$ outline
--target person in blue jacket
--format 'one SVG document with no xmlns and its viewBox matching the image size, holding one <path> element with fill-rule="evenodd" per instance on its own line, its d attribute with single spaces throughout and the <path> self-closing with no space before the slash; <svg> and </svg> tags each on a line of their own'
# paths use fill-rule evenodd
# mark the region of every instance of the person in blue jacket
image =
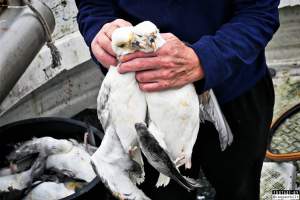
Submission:
<svg viewBox="0 0 300 200">
<path fill-rule="evenodd" d="M 183 173 L 197 177 L 200 165 L 206 176 L 216 191 L 216 199 L 243 200 L 254 200 L 259 198 L 260 174 L 268 141 L 269 127 L 272 119 L 274 102 L 274 90 L 266 63 L 265 52 L 265 47 L 279 27 L 278 0 L 168 0 L 75 0 L 79 11 L 77 18 L 80 30 L 87 44 L 90 48 L 92 57 L 99 65 L 105 74 L 109 66 L 118 64 L 110 43 L 112 33 L 117 27 L 130 26 L 146 20 L 151 21 L 158 26 L 167 43 L 154 54 L 148 54 L 137 52 L 122 58 L 119 73 L 125 73 L 134 71 L 141 90 L 148 92 L 180 87 L 189 83 L 194 83 L 198 94 L 209 89 L 213 89 L 234 135 L 234 140 L 231 146 L 222 152 L 218 140 L 218 134 L 211 123 L 207 122 L 201 125 L 197 140 L 193 152 L 193 169 Z M 156 189 L 151 184 L 141 188 L 153 199 L 195 199 L 195 194 L 186 192 L 172 181 L 169 187 Z M 156 180 L 155 173 L 150 167 L 145 179 Z"/>
</svg>

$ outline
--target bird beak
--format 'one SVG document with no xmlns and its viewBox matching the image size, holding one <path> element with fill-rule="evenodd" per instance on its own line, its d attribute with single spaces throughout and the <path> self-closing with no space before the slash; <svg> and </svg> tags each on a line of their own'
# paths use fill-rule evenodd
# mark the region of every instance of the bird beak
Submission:
<svg viewBox="0 0 300 200">
<path fill-rule="evenodd" d="M 151 42 L 151 48 L 154 50 L 156 50 L 156 43 L 155 42 Z"/>
<path fill-rule="evenodd" d="M 157 46 L 155 40 L 156 36 L 154 35 L 153 35 L 149 37 L 149 40 L 148 40 L 152 49 L 155 50 L 157 49 Z"/>
</svg>

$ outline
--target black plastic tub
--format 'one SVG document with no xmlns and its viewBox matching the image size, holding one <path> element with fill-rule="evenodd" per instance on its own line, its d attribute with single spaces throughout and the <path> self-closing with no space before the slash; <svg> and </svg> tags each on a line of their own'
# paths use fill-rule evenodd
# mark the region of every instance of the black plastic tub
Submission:
<svg viewBox="0 0 300 200">
<path fill-rule="evenodd" d="M 87 125 L 84 123 L 76 120 L 64 118 L 35 118 L 33 119 L 24 120 L 16 122 L 0 127 L 0 167 L 3 167 L 6 155 L 13 150 L 13 144 L 24 141 L 32 139 L 34 137 L 40 137 L 49 136 L 58 139 L 67 139 L 72 138 L 78 141 L 83 141 L 84 134 L 87 130 Z M 96 177 L 93 181 L 88 184 L 78 192 L 74 194 L 62 199 L 65 200 L 88 200 L 93 199 L 106 200 L 110 196 L 107 190 L 98 177 Z M 89 129 L 94 135 L 97 146 L 99 146 L 103 137 L 103 133 L 97 129 L 89 125 Z"/>
</svg>

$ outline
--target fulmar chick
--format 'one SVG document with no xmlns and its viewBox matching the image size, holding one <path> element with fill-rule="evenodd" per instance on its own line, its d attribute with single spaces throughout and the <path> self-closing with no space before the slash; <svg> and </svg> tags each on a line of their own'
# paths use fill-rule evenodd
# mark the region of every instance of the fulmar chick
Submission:
<svg viewBox="0 0 300 200">
<path fill-rule="evenodd" d="M 145 156 L 150 164 L 158 171 L 162 174 L 174 180 L 182 186 L 189 191 L 196 189 L 201 187 L 200 183 L 193 179 L 182 176 L 172 160 L 166 151 L 149 131 L 144 123 L 136 123 L 135 128 L 137 132 L 138 137 L 138 141 L 142 151 Z"/>
</svg>

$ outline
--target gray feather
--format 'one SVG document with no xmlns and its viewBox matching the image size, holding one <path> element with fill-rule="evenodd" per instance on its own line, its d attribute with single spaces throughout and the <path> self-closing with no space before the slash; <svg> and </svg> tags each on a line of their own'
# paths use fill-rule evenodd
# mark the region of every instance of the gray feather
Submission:
<svg viewBox="0 0 300 200">
<path fill-rule="evenodd" d="M 200 111 L 200 118 L 202 123 L 205 120 L 212 122 L 214 125 L 219 134 L 219 138 L 220 144 L 222 151 L 224 151 L 228 145 L 229 146 L 232 143 L 233 139 L 232 131 L 231 130 L 226 120 L 226 119 L 221 110 L 217 100 L 214 94 L 213 90 L 209 90 L 201 95 L 200 97 L 199 95 Z"/>
</svg>

